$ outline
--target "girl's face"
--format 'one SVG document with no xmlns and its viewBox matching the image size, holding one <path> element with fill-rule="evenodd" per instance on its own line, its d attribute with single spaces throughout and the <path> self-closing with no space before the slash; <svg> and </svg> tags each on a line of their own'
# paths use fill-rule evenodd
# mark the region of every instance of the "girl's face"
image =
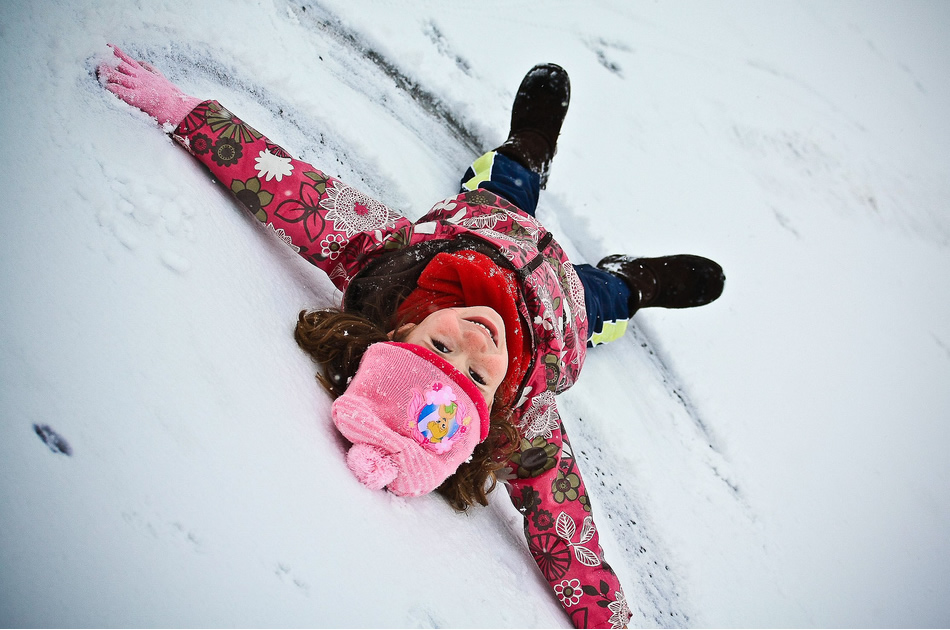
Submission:
<svg viewBox="0 0 950 630">
<path fill-rule="evenodd" d="M 464 375 L 472 380 L 484 396 L 490 409 L 494 395 L 508 370 L 508 357 L 504 322 L 501 316 L 492 308 L 483 306 L 442 309 L 431 314 L 418 324 L 408 324 L 400 329 L 404 342 L 424 347 L 443 357 Z"/>
</svg>

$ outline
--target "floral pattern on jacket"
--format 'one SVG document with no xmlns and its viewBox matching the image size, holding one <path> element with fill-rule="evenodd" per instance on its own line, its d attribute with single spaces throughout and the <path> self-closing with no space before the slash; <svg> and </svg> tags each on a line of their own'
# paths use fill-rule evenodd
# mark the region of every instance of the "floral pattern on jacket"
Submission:
<svg viewBox="0 0 950 630">
<path fill-rule="evenodd" d="M 484 190 L 470 191 L 437 203 L 415 223 L 373 198 L 295 158 L 213 100 L 199 104 L 180 124 L 173 135 L 258 219 L 307 260 L 322 270 L 344 294 L 351 280 L 375 257 L 429 240 L 474 236 L 493 246 L 517 273 L 524 301 L 518 305 L 532 335 L 533 361 L 520 391 L 514 419 L 523 437 L 503 476 L 512 501 L 524 516 L 525 535 L 535 562 L 576 627 L 623 627 L 631 616 L 617 577 L 603 558 L 588 496 L 556 407 L 555 396 L 575 383 L 585 358 L 587 326 L 582 284 L 559 245 L 538 221 L 504 199 Z"/>
</svg>

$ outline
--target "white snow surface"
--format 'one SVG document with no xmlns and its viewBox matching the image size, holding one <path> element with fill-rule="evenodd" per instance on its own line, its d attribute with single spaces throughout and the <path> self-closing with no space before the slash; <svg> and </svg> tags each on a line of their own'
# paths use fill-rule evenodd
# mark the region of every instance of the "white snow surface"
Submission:
<svg viewBox="0 0 950 630">
<path fill-rule="evenodd" d="M 312 362 L 295 345 L 291 330 L 300 309 L 338 303 L 331 284 L 252 218 L 153 122 L 100 88 L 93 73 L 112 42 L 153 63 L 191 95 L 218 100 L 289 151 L 415 218 L 453 192 L 468 161 L 504 140 L 512 98 L 523 73 L 535 63 L 553 60 L 572 73 L 572 103 L 538 215 L 577 262 L 595 262 L 608 253 L 708 255 L 723 264 L 728 278 L 723 298 L 707 307 L 682 311 L 645 310 L 625 339 L 590 352 L 581 380 L 559 402 L 587 481 L 607 556 L 623 582 L 636 627 L 950 626 L 950 33 L 950 2 L 628 2 L 624 0 L 388 3 L 368 0 L 161 0 L 14 0 L 0 3 L 3 228 L 0 268 L 0 626 L 566 627 L 569 623 L 527 552 L 518 514 L 500 489 L 487 507 L 456 515 L 439 496 L 408 500 L 364 489 L 348 472 Z M 68 444 L 68 455 L 42 442 L 33 426 L 48 426 Z"/>
</svg>

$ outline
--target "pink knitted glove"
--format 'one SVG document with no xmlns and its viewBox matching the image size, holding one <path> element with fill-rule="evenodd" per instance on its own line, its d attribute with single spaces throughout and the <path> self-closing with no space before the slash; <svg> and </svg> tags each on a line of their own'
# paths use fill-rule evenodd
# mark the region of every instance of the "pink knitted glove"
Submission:
<svg viewBox="0 0 950 630">
<path fill-rule="evenodd" d="M 110 44 L 120 63 L 114 67 L 103 62 L 98 68 L 99 80 L 105 80 L 104 87 L 126 102 L 138 108 L 158 120 L 161 125 L 169 124 L 175 127 L 203 100 L 184 94 L 157 70 L 149 64 L 132 59 L 117 47 Z"/>
</svg>

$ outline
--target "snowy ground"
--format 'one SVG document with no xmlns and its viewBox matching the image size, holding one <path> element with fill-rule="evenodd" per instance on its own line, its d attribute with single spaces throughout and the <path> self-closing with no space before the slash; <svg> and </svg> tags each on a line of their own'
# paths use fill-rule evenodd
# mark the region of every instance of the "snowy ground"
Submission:
<svg viewBox="0 0 950 630">
<path fill-rule="evenodd" d="M 707 308 L 676 312 L 645 311 L 627 339 L 590 353 L 582 380 L 560 403 L 588 479 L 608 559 L 622 578 L 637 626 L 950 626 L 950 162 L 950 4 L 943 2 L 666 3 L 572 2 L 203 1 L 13 0 L 0 4 L 4 221 L 0 265 L 0 626 L 567 626 L 567 620 L 538 574 L 520 534 L 520 518 L 500 491 L 489 508 L 458 517 L 438 497 L 404 500 L 364 490 L 349 476 L 311 365 L 290 336 L 298 310 L 338 300 L 329 282 L 264 232 L 146 117 L 117 102 L 91 76 L 111 41 L 150 61 L 195 96 L 216 98 L 289 150 L 415 217 L 452 191 L 467 161 L 503 140 L 511 100 L 522 74 L 538 61 L 556 61 L 572 73 L 573 100 L 539 216 L 578 261 L 596 262 L 603 253 L 699 253 L 721 261 L 729 277 L 723 298 Z M 33 427 L 46 425 L 66 442 L 47 447 Z"/>
</svg>

